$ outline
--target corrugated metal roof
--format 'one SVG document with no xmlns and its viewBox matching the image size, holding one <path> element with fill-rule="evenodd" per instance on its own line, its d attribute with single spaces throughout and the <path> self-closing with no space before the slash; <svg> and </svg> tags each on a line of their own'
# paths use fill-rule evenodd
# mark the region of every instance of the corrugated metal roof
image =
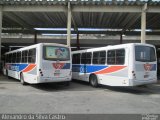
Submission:
<svg viewBox="0 0 160 120">
<path fill-rule="evenodd" d="M 0 3 L 0 4 L 5 5 L 56 5 L 54 4 L 66 5 L 69 1 L 72 4 L 79 4 L 86 5 L 91 4 L 98 5 L 102 4 L 109 5 L 141 5 L 145 3 L 148 3 L 148 5 L 158 5 L 160 4 L 160 0 L 1 0 Z"/>
<path fill-rule="evenodd" d="M 140 29 L 141 27 L 141 14 L 139 13 L 96 13 L 84 12 L 86 13 L 81 12 L 79 13 L 73 13 L 72 15 L 76 25 L 79 28 L 104 28 L 123 29 Z M 3 27 L 6 28 L 12 28 L 16 27 L 17 28 L 19 27 L 26 28 L 25 24 L 31 28 L 66 28 L 67 24 L 67 17 L 66 13 L 58 12 L 50 13 L 52 12 L 37 12 L 6 12 L 8 13 L 4 13 L 3 22 Z M 148 13 L 147 16 L 147 29 L 160 29 L 160 14 L 158 13 Z M 72 22 L 72 27 L 74 27 L 74 25 Z M 18 22 L 21 21 L 22 23 Z"/>
</svg>

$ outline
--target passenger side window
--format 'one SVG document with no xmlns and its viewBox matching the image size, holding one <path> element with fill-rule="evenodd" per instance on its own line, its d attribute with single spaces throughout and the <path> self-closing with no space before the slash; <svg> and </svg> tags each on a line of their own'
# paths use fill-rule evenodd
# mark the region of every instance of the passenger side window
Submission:
<svg viewBox="0 0 160 120">
<path fill-rule="evenodd" d="M 100 54 L 99 60 L 99 64 L 105 64 L 106 58 L 106 51 L 101 51 Z"/>
<path fill-rule="evenodd" d="M 10 57 L 9 62 L 10 63 L 12 63 L 12 54 L 13 53 L 9 54 L 9 59 Z"/>
<path fill-rule="evenodd" d="M 80 64 L 80 54 L 73 54 L 72 59 L 72 63 L 75 64 Z"/>
<path fill-rule="evenodd" d="M 12 63 L 16 63 L 16 53 L 12 53 Z"/>
<path fill-rule="evenodd" d="M 115 50 L 109 50 L 107 53 L 107 64 L 115 64 Z"/>
<path fill-rule="evenodd" d="M 81 64 L 91 64 L 91 60 L 92 54 L 91 52 L 85 52 L 87 53 L 82 53 L 81 56 Z"/>
<path fill-rule="evenodd" d="M 7 54 L 6 57 L 6 62 L 9 63 L 9 54 Z"/>
<path fill-rule="evenodd" d="M 123 49 L 119 50 L 116 50 L 116 64 L 121 64 L 119 65 L 124 64 L 125 60 L 125 50 Z"/>
<path fill-rule="evenodd" d="M 91 52 L 87 52 L 89 53 L 86 53 L 86 64 L 91 64 L 92 53 Z"/>
<path fill-rule="evenodd" d="M 93 64 L 105 64 L 106 58 L 106 51 L 99 51 L 97 52 L 93 52 L 93 62 L 92 60 Z"/>
<path fill-rule="evenodd" d="M 21 62 L 21 52 L 17 52 L 17 55 L 16 62 L 19 63 Z"/>
<path fill-rule="evenodd" d="M 94 64 L 98 64 L 98 62 L 99 52 L 93 52 L 93 59 L 92 63 Z"/>
<path fill-rule="evenodd" d="M 86 64 L 86 53 L 82 53 L 81 56 L 81 64 Z"/>
<path fill-rule="evenodd" d="M 36 49 L 30 49 L 28 53 L 28 63 L 35 63 L 36 59 Z"/>
<path fill-rule="evenodd" d="M 22 51 L 22 63 L 27 63 L 27 61 L 28 51 Z"/>
<path fill-rule="evenodd" d="M 107 64 L 112 65 L 123 65 L 125 61 L 125 50 L 123 49 L 118 49 L 116 50 L 109 50 L 107 53 Z"/>
</svg>

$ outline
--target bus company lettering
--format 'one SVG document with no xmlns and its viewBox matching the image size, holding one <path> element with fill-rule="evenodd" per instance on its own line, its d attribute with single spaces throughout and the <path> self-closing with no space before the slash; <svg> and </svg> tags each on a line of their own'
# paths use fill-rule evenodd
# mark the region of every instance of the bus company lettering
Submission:
<svg viewBox="0 0 160 120">
<path fill-rule="evenodd" d="M 147 64 L 149 63 L 145 64 L 144 63 L 144 68 L 146 71 L 150 71 L 152 68 L 152 64 Z"/>
<path fill-rule="evenodd" d="M 54 63 L 52 64 L 55 69 L 62 69 L 64 67 L 65 63 Z"/>
<path fill-rule="evenodd" d="M 9 65 L 7 65 L 7 67 L 9 70 L 18 71 L 19 71 L 19 66 Z"/>
</svg>

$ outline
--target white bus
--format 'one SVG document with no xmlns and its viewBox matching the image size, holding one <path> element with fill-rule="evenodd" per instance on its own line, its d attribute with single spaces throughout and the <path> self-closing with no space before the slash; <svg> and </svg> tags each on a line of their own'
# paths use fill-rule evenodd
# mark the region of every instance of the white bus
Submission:
<svg viewBox="0 0 160 120">
<path fill-rule="evenodd" d="M 22 84 L 28 83 L 32 84 L 50 82 L 65 82 L 68 84 L 71 79 L 71 56 L 71 52 L 70 48 L 65 45 L 52 43 L 41 43 L 37 44 L 22 48 L 12 51 L 5 53 L 5 64 L 4 62 L 3 72 L 6 76 L 15 78 L 16 79 L 20 80 Z"/>
<path fill-rule="evenodd" d="M 137 43 L 131 43 L 129 44 L 125 44 L 96 48 L 84 50 L 74 51 L 72 53 L 72 78 L 75 79 L 90 82 L 91 85 L 95 87 L 99 84 L 113 86 L 135 86 L 147 84 L 156 83 L 157 81 L 157 64 L 155 47 L 153 45 Z"/>
</svg>

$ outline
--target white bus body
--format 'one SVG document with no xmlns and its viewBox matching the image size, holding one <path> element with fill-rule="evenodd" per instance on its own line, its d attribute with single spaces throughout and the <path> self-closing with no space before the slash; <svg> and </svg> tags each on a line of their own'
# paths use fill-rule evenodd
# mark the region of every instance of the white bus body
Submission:
<svg viewBox="0 0 160 120">
<path fill-rule="evenodd" d="M 72 53 L 72 78 L 74 79 L 86 81 L 91 83 L 91 85 L 96 87 L 99 84 L 113 86 L 135 86 L 147 84 L 156 83 L 157 81 L 157 64 L 155 47 L 153 45 L 137 43 L 130 43 L 128 44 L 124 44 L 111 46 L 96 48 L 84 50 L 74 51 Z"/>
<path fill-rule="evenodd" d="M 9 52 L 5 53 L 5 63 L 3 69 L 3 73 L 9 77 L 12 77 L 16 79 L 21 80 L 22 84 L 27 83 L 34 84 L 39 83 L 54 82 L 58 82 L 71 81 L 71 53 L 70 55 L 71 51 L 66 45 L 51 43 L 38 43 L 40 44 L 33 45 L 19 49 Z"/>
</svg>

